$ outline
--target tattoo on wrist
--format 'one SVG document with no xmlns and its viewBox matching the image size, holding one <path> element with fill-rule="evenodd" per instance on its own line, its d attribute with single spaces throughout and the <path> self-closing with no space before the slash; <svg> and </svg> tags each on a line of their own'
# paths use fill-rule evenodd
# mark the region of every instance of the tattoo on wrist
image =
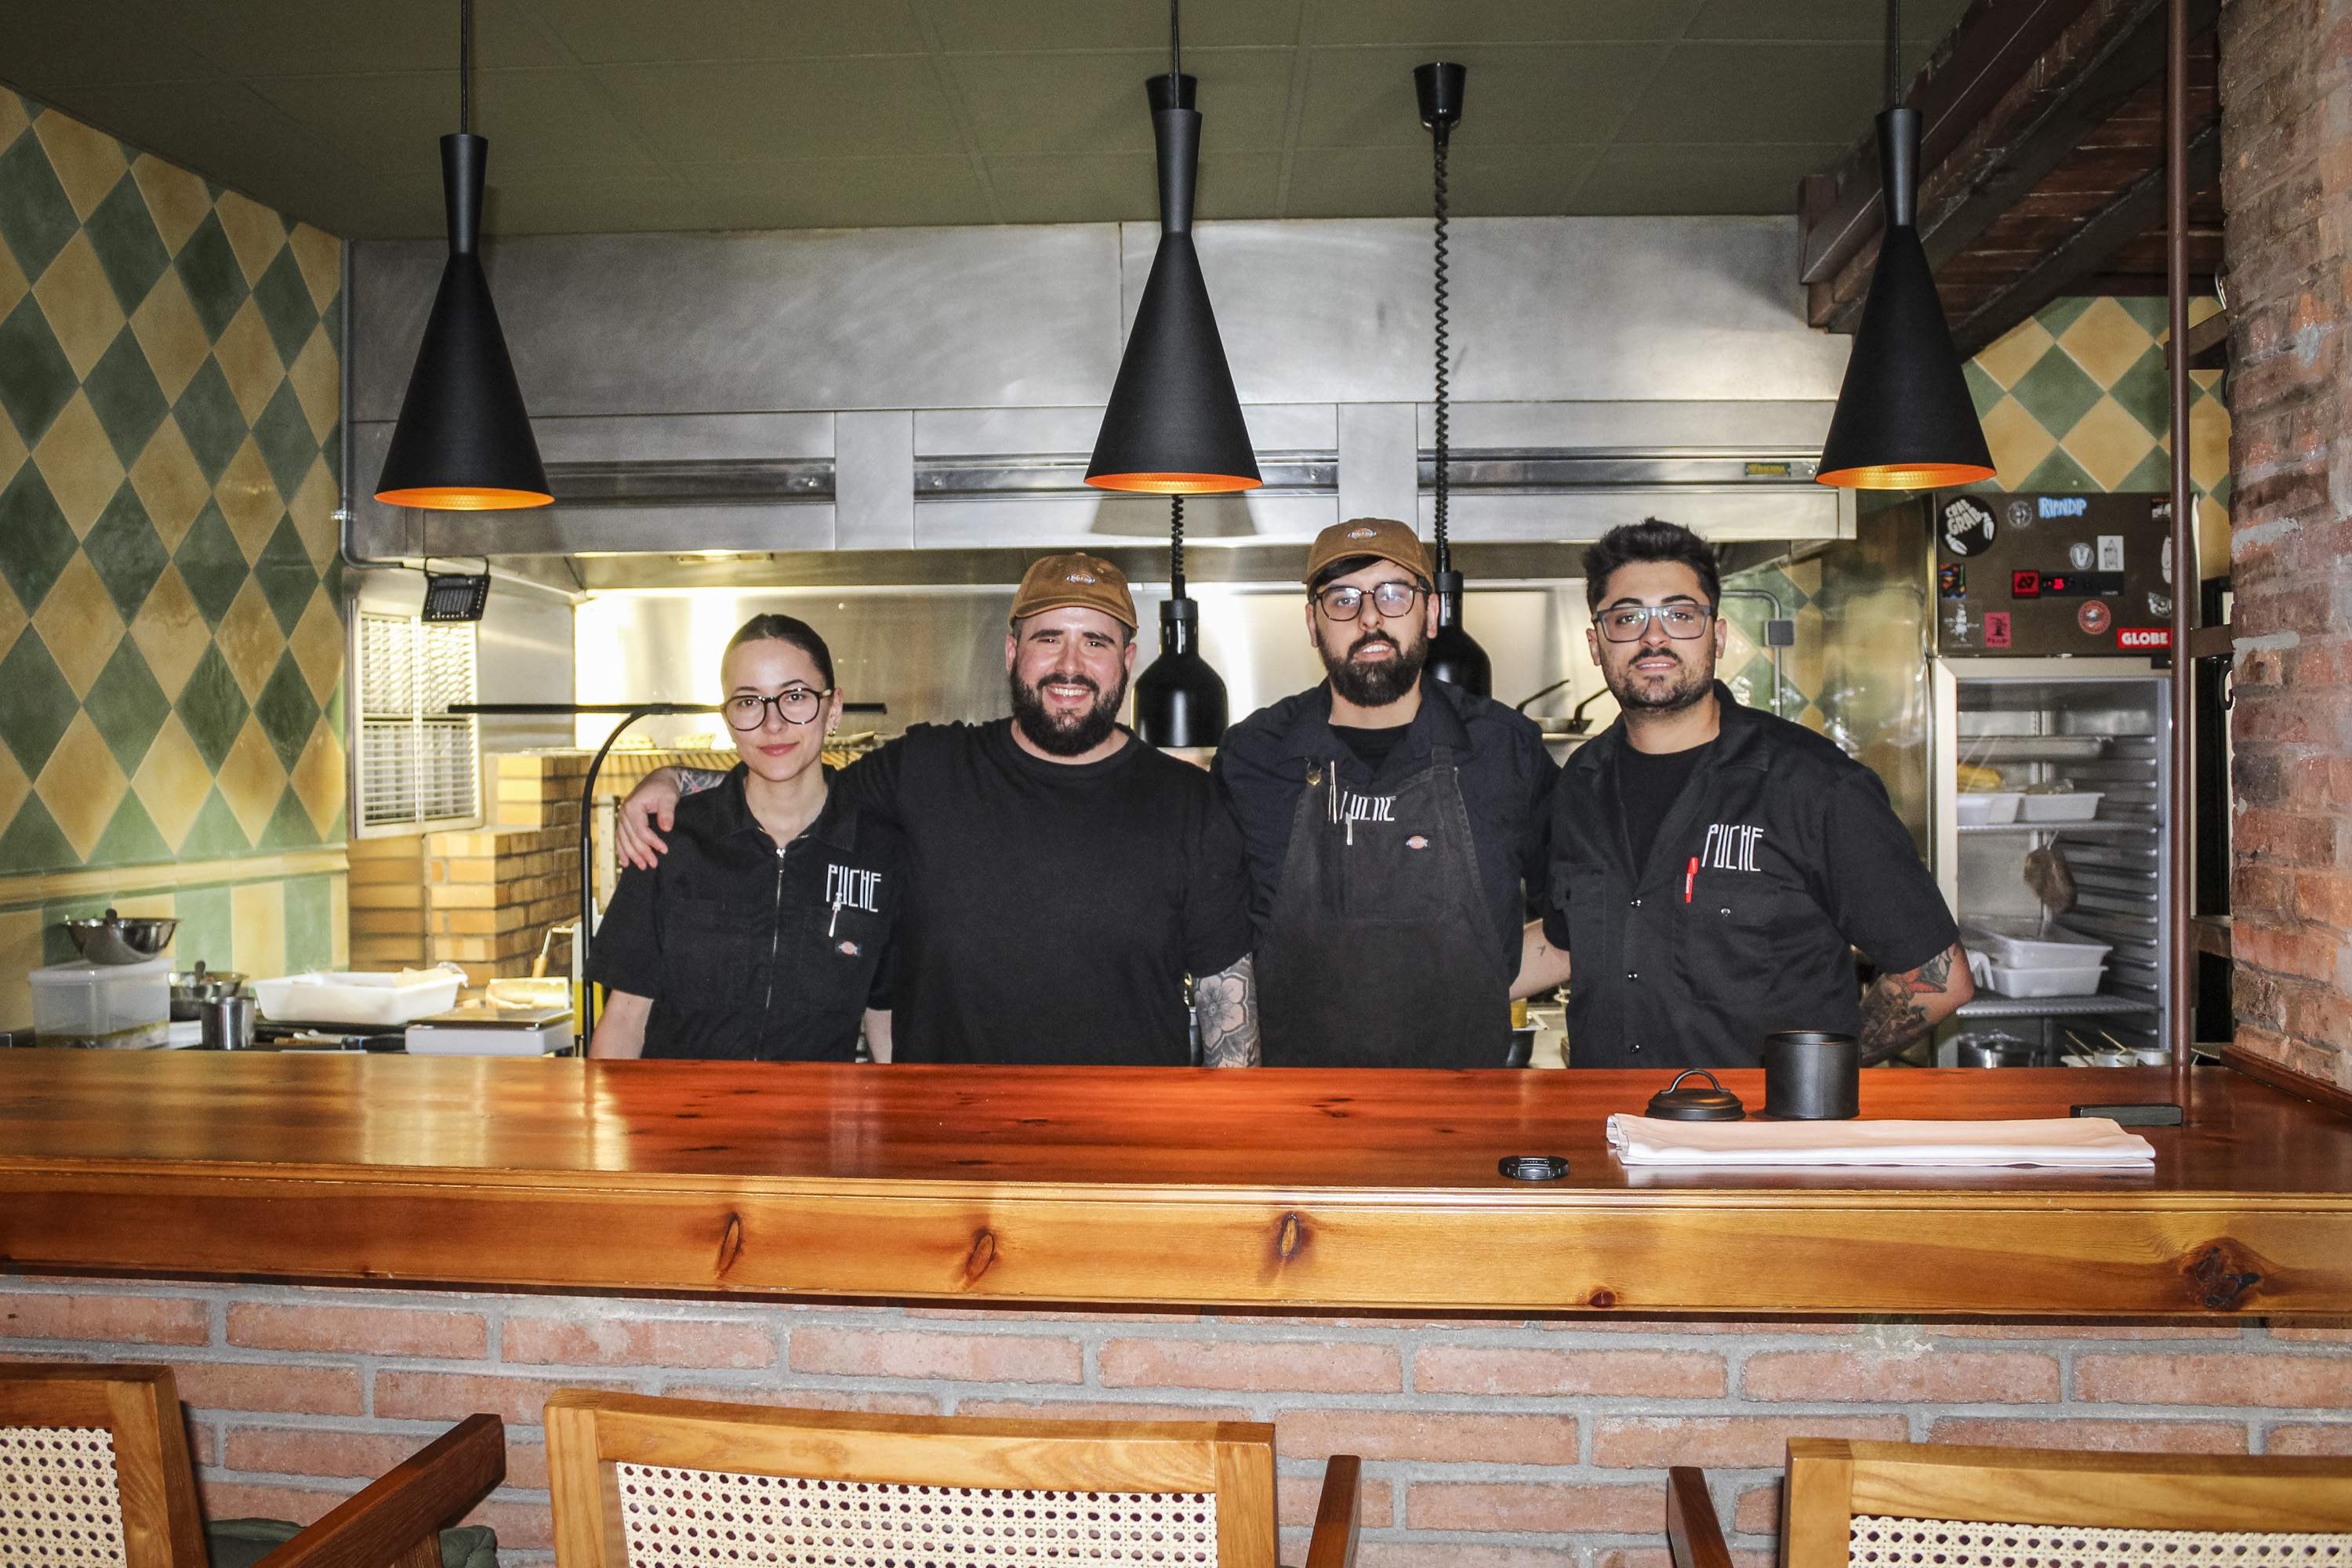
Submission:
<svg viewBox="0 0 2352 1568">
<path fill-rule="evenodd" d="M 1863 999 L 1859 1054 L 1865 1066 L 1885 1060 L 1907 1047 L 1930 1028 L 1926 1007 L 1917 998 L 1941 994 L 1948 989 L 1954 964 L 1954 950 L 1948 949 L 1912 971 L 1880 976 Z"/>
<path fill-rule="evenodd" d="M 681 797 L 718 786 L 730 775 L 725 772 L 674 764 L 671 770 L 675 775 Z"/>
<path fill-rule="evenodd" d="M 1254 958 L 1246 955 L 1226 970 L 1197 980 L 1194 989 L 1194 1007 L 1202 1044 L 1202 1065 L 1210 1067 L 1254 1067 L 1260 1064 L 1258 1008 L 1254 979 Z"/>
</svg>

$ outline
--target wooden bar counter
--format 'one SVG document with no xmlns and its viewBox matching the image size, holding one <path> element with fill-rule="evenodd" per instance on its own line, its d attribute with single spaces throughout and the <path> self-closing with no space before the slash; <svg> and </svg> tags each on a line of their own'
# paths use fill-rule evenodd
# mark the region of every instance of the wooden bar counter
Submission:
<svg viewBox="0 0 2352 1568">
<path fill-rule="evenodd" d="M 16 1271 L 866 1300 L 1602 1312 L 2303 1316 L 2352 1313 L 2352 1118 L 2232 1069 L 2200 1069 L 2194 1126 L 2144 1130 L 2158 1152 L 2153 1173 L 1820 1171 L 1738 1173 L 1627 1171 L 1605 1152 L 1604 1116 L 1640 1108 L 1664 1074 L 1596 1072 L 1385 1073 L 873 1068 L 239 1054 L 0 1051 L 0 1263 Z M 2071 1102 L 2162 1099 L 2158 1069 L 1867 1072 L 1864 1116 L 2063 1117 Z M 1496 1161 L 1526 1152 L 1566 1156 L 1570 1176 L 1538 1185 L 1504 1179 Z M 1727 1073 L 1727 1085 L 1759 1105 L 1761 1075 Z"/>
</svg>

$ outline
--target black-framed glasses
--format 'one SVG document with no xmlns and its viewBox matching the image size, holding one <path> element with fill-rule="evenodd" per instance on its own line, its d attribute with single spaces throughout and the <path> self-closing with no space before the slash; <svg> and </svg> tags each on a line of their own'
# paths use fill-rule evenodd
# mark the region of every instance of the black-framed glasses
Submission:
<svg viewBox="0 0 2352 1568">
<path fill-rule="evenodd" d="M 1409 614 L 1425 591 L 1414 584 L 1394 580 L 1380 583 L 1368 590 L 1360 586 L 1334 584 L 1322 589 L 1315 597 L 1325 616 L 1336 622 L 1351 622 L 1358 618 L 1368 597 L 1382 617 L 1396 618 Z"/>
<path fill-rule="evenodd" d="M 824 699 L 833 694 L 832 689 L 818 689 L 802 686 L 790 687 L 770 698 L 746 693 L 729 698 L 721 707 L 730 728 L 739 731 L 754 731 L 764 726 L 768 708 L 772 705 L 786 722 L 801 726 L 814 721 L 820 711 Z"/>
<path fill-rule="evenodd" d="M 1671 638 L 1688 640 L 1702 636 L 1713 613 L 1705 605 L 1679 603 L 1656 605 L 1618 605 L 1601 611 L 1595 619 L 1605 640 L 1619 643 L 1632 643 L 1644 637 L 1648 625 L 1654 620 Z"/>
</svg>

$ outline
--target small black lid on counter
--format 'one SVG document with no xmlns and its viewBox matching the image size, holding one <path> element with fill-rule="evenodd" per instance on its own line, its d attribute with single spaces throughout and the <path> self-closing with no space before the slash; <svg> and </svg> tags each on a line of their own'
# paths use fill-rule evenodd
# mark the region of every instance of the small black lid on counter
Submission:
<svg viewBox="0 0 2352 1568">
<path fill-rule="evenodd" d="M 1678 1074 L 1668 1087 L 1651 1097 L 1644 1114 L 1656 1119 L 1694 1121 L 1737 1121 L 1744 1118 L 1744 1109 L 1740 1100 L 1723 1087 L 1711 1072 L 1702 1069 L 1689 1069 Z M 1683 1089 L 1684 1080 L 1693 1077 L 1704 1078 L 1711 1087 Z"/>
</svg>

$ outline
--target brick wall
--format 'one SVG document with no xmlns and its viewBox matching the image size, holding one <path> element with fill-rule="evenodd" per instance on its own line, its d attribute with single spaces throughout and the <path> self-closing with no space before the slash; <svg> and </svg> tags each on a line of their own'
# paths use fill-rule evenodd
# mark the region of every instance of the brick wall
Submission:
<svg viewBox="0 0 2352 1568">
<path fill-rule="evenodd" d="M 352 844 L 352 956 L 361 969 L 383 969 L 452 962 L 465 968 L 471 982 L 528 974 L 549 926 L 574 920 L 578 908 L 578 793 L 588 758 L 574 752 L 503 753 L 491 758 L 492 798 L 488 822 L 482 829 L 359 839 Z M 569 956 L 560 942 L 550 955 L 556 973 L 562 973 Z"/>
<path fill-rule="evenodd" d="M 490 1410 L 509 1424 L 509 1483 L 484 1509 L 509 1564 L 550 1562 L 541 1409 L 549 1389 L 584 1384 L 691 1397 L 901 1412 L 1267 1420 L 1277 1426 L 1285 1558 L 1299 1560 L 1325 1455 L 1362 1454 L 1368 1568 L 1663 1568 L 1663 1471 L 1671 1463 L 1706 1465 L 1744 1564 L 1769 1563 L 1784 1441 L 1796 1434 L 2186 1451 L 2352 1454 L 2352 1328 L 2117 1324 L 2032 1325 L 1384 1318 L 786 1305 L 42 1279 L 0 1280 L 0 1355 L 165 1362 L 176 1368 L 210 1513 L 310 1519 L 462 1415 Z"/>
<path fill-rule="evenodd" d="M 2228 283 L 2231 314 L 2231 455 L 2236 488 L 2232 552 L 2236 638 L 2233 914 L 2239 1044 L 2324 1080 L 2352 1088 L 2352 389 L 2346 297 L 2352 287 L 2352 0 L 2233 0 L 2223 7 L 2221 55 Z"/>
</svg>

